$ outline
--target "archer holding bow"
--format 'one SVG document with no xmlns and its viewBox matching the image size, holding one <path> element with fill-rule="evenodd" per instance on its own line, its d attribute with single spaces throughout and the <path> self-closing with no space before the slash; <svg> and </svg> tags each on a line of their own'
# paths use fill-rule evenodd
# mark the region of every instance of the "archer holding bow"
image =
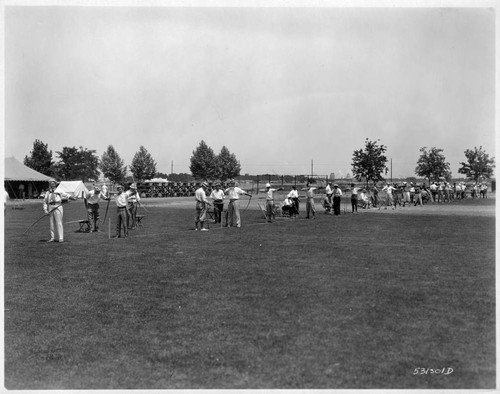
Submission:
<svg viewBox="0 0 500 394">
<path fill-rule="evenodd" d="M 49 215 L 50 225 L 50 239 L 46 242 L 55 242 L 57 237 L 57 241 L 60 243 L 64 242 L 63 215 L 63 204 L 74 198 L 63 191 L 56 192 L 57 183 L 54 179 L 49 182 L 49 189 L 45 194 L 43 202 L 43 208 L 45 215 Z"/>
<path fill-rule="evenodd" d="M 102 192 L 98 185 L 94 185 L 94 189 L 86 194 L 84 199 L 85 205 L 87 209 L 87 216 L 89 223 L 90 228 L 90 232 L 99 232 L 99 201 L 104 200 L 110 201 L 110 198 Z"/>
<path fill-rule="evenodd" d="M 236 225 L 236 227 L 241 227 L 241 220 L 239 206 L 239 195 L 248 195 L 251 200 L 252 195 L 246 192 L 237 186 L 237 185 L 233 179 L 229 183 L 230 187 L 224 191 L 228 196 L 229 200 L 228 209 L 228 217 L 229 223 L 226 223 L 226 226 L 231 226 Z"/>
</svg>

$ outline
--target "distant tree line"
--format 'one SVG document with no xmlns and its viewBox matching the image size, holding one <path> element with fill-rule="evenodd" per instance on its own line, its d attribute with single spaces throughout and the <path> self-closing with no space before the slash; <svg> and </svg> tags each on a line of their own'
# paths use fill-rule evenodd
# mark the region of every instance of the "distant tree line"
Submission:
<svg viewBox="0 0 500 394">
<path fill-rule="evenodd" d="M 103 153 L 101 157 L 97 156 L 96 151 L 81 147 L 63 147 L 61 151 L 56 151 L 57 161 L 54 161 L 52 151 L 48 149 L 48 145 L 37 139 L 33 144 L 33 148 L 29 156 L 25 156 L 24 161 L 25 165 L 41 173 L 55 178 L 61 180 L 81 180 L 85 182 L 97 181 L 101 173 L 113 183 L 121 183 L 128 180 L 127 171 L 130 170 L 132 181 L 139 182 L 156 176 L 156 163 L 149 152 L 141 145 L 139 151 L 135 153 L 131 165 L 127 167 L 112 145 L 108 146 L 107 150 Z"/>
<path fill-rule="evenodd" d="M 99 158 L 95 150 L 79 147 L 63 147 L 61 151 L 55 152 L 57 161 L 53 161 L 53 155 L 47 144 L 37 139 L 33 144 L 33 150 L 24 159 L 24 164 L 41 173 L 62 180 L 70 180 L 97 181 L 101 173 L 113 183 L 122 183 L 127 181 L 140 182 L 154 178 L 166 178 L 174 182 L 214 181 L 218 180 L 223 182 L 240 176 L 241 166 L 236 156 L 224 145 L 218 155 L 202 140 L 193 152 L 190 161 L 190 174 L 185 173 L 168 175 L 157 171 L 157 164 L 145 147 L 141 145 L 134 156 L 130 165 L 126 165 L 111 144 Z M 354 151 L 351 165 L 354 178 L 359 181 L 376 183 L 385 180 L 384 176 L 389 170 L 387 166 L 388 159 L 385 154 L 387 147 L 378 141 L 365 140 L 365 147 Z M 452 179 L 450 165 L 446 160 L 442 149 L 434 147 L 422 147 L 416 165 L 415 174 L 431 182 Z M 459 173 L 476 182 L 492 178 L 495 160 L 486 153 L 481 146 L 465 150 L 465 161 L 460 163 Z M 245 175 L 247 179 L 266 182 L 277 177 L 284 183 L 296 183 L 315 182 L 315 180 L 304 175 L 300 176 L 263 174 L 261 175 Z"/>
</svg>

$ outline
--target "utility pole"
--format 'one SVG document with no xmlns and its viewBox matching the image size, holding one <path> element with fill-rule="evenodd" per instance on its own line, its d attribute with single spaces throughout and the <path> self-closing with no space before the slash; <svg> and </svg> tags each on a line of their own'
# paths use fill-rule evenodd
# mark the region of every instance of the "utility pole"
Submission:
<svg viewBox="0 0 500 394">
<path fill-rule="evenodd" d="M 392 159 L 391 157 L 390 164 L 390 171 L 391 183 L 393 182 L 393 178 L 392 165 Z"/>
<path fill-rule="evenodd" d="M 311 180 L 313 177 L 313 173 L 314 175 L 313 168 L 313 160 L 311 160 Z"/>
<path fill-rule="evenodd" d="M 171 162 L 171 176 L 173 173 L 173 159 Z"/>
</svg>

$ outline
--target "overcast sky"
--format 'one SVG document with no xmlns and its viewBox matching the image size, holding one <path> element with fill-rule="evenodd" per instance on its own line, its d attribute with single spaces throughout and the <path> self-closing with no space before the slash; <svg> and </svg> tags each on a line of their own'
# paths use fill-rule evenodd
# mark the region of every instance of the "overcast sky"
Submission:
<svg viewBox="0 0 500 394">
<path fill-rule="evenodd" d="M 175 172 L 189 172 L 190 155 L 203 139 L 217 154 L 224 145 L 241 160 L 242 174 L 310 174 L 312 159 L 316 175 L 351 172 L 352 152 L 364 147 L 365 137 L 388 146 L 387 156 L 393 160 L 393 177 L 413 176 L 421 146 L 442 148 L 455 176 L 466 149 L 481 145 L 495 157 L 495 13 L 493 8 L 411 8 L 159 7 L 65 7 L 5 6 L 5 155 L 23 159 L 32 149 L 35 138 L 45 142 L 54 154 L 66 145 L 94 149 L 99 156 L 112 144 L 128 165 L 142 144 L 152 155 L 160 172 L 170 173 L 172 160 Z"/>
</svg>

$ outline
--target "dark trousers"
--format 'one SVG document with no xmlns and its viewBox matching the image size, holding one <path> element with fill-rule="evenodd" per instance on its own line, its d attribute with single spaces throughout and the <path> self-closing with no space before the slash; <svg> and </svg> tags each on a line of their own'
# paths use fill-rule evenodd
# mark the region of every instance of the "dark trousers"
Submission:
<svg viewBox="0 0 500 394">
<path fill-rule="evenodd" d="M 221 223 L 222 214 L 223 210 L 224 204 L 220 202 L 215 202 L 213 203 L 214 209 L 214 219 L 215 223 Z"/>
<path fill-rule="evenodd" d="M 126 207 L 118 207 L 117 210 L 117 219 L 116 236 L 121 236 L 121 231 L 123 228 L 123 233 L 124 237 L 128 236 L 128 228 L 127 224 L 128 220 L 128 213 Z"/>
<path fill-rule="evenodd" d="M 352 212 L 357 212 L 358 198 L 358 196 L 356 195 L 352 195 L 351 198 Z"/>
<path fill-rule="evenodd" d="M 129 210 L 130 214 L 128 217 L 127 222 L 127 227 L 130 228 L 135 228 L 137 225 L 137 213 L 138 203 L 136 202 L 130 202 L 128 208 L 129 206 Z"/>
<path fill-rule="evenodd" d="M 99 204 L 95 203 L 97 204 L 87 204 L 87 218 L 89 222 L 90 229 L 94 231 L 97 231 L 99 227 Z"/>
<path fill-rule="evenodd" d="M 333 205 L 334 215 L 340 215 L 341 209 L 341 197 L 339 196 L 334 196 L 333 199 Z"/>
<path fill-rule="evenodd" d="M 293 215 L 298 215 L 299 213 L 299 199 L 297 198 L 291 198 L 293 205 L 293 212 L 292 210 Z"/>
</svg>

